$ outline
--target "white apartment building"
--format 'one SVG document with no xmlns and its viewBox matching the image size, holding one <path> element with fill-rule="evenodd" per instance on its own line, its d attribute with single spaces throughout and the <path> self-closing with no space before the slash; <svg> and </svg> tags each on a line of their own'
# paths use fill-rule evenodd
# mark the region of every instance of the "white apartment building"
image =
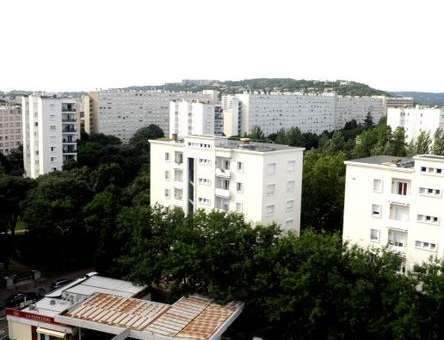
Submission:
<svg viewBox="0 0 444 340">
<path fill-rule="evenodd" d="M 413 265 L 426 261 L 432 256 L 444 259 L 443 199 L 444 183 L 444 156 L 419 155 L 412 158 L 402 158 L 390 156 L 377 156 L 347 161 L 344 215 L 343 240 L 364 247 L 387 247 L 403 257 L 407 269 L 412 269 Z"/>
<path fill-rule="evenodd" d="M 7 155 L 13 150 L 19 147 L 22 143 L 22 128 L 21 105 L 11 101 L 0 101 L 0 153 Z"/>
<path fill-rule="evenodd" d="M 151 205 L 182 208 L 187 214 L 200 209 L 208 211 L 215 209 L 226 211 L 243 213 L 247 221 L 267 223 L 277 222 L 283 230 L 289 230 L 299 233 L 300 223 L 301 190 L 302 178 L 303 148 L 291 147 L 284 145 L 261 143 L 253 143 L 248 140 L 232 141 L 223 137 L 209 136 L 188 136 L 183 139 L 173 140 L 151 140 Z"/>
<path fill-rule="evenodd" d="M 193 100 L 212 101 L 215 95 L 212 91 L 205 94 L 201 92 L 174 92 L 151 90 L 150 91 L 113 89 L 93 92 L 88 93 L 88 99 L 84 98 L 84 103 L 87 107 L 83 110 L 85 113 L 85 122 L 84 124 L 86 133 L 101 133 L 118 137 L 124 142 L 128 142 L 138 129 L 154 124 L 160 127 L 167 136 L 169 129 L 169 101 L 182 99 Z"/>
<path fill-rule="evenodd" d="M 387 108 L 400 107 L 413 107 L 415 102 L 414 103 L 414 98 L 410 97 L 386 97 L 386 106 Z"/>
<path fill-rule="evenodd" d="M 409 143 L 416 140 L 419 135 L 422 131 L 428 132 L 433 140 L 433 138 L 435 133 L 438 128 L 444 129 L 444 108 L 436 108 L 416 106 L 417 107 L 395 108 L 387 108 L 387 124 L 393 130 L 399 127 L 404 128 L 406 136 L 406 142 Z"/>
<path fill-rule="evenodd" d="M 216 105 L 207 101 L 207 102 L 192 100 L 181 100 L 179 101 L 170 101 L 170 120 L 169 124 L 170 130 L 169 135 L 172 139 L 173 135 L 180 137 L 184 137 L 190 135 L 223 135 L 223 120 L 222 109 L 220 105 Z"/>
<path fill-rule="evenodd" d="M 76 159 L 77 155 L 77 141 L 80 137 L 79 130 L 79 122 L 76 111 L 76 99 L 70 98 L 61 98 L 45 96 L 36 96 L 32 95 L 28 97 L 22 97 L 23 152 L 25 173 L 27 177 L 35 178 L 53 171 L 62 170 L 63 164 L 67 161 Z"/>
<path fill-rule="evenodd" d="M 254 127 L 260 127 L 266 135 L 274 133 L 283 128 L 297 127 L 303 132 L 309 132 L 320 134 L 325 131 L 331 131 L 343 128 L 346 122 L 354 119 L 359 123 L 363 122 L 369 113 L 376 123 L 386 114 L 384 97 L 366 97 L 338 96 L 332 93 L 328 93 L 320 95 L 286 94 L 254 94 L 239 94 L 222 97 L 222 104 L 224 111 L 224 129 L 226 136 L 239 135 L 251 132 Z"/>
</svg>

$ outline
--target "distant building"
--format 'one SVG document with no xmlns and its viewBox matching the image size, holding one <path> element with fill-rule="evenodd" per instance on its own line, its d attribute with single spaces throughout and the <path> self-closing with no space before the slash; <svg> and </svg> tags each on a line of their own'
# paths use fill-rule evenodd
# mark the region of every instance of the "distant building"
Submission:
<svg viewBox="0 0 444 340">
<path fill-rule="evenodd" d="M 183 139 L 173 140 L 151 140 L 151 205 L 159 204 L 166 207 L 179 207 L 189 214 L 201 209 L 208 211 L 215 210 L 236 212 L 244 214 L 247 221 L 268 223 L 277 222 L 283 229 L 299 233 L 300 221 L 303 149 L 284 145 L 261 143 L 253 143 L 248 140 L 232 141 L 225 138 L 212 136 L 188 136 Z"/>
<path fill-rule="evenodd" d="M 172 138 L 174 134 L 179 137 L 185 137 L 189 135 L 223 135 L 223 120 L 222 109 L 220 105 L 216 105 L 208 102 L 196 101 L 182 100 L 180 101 L 174 101 L 170 102 L 170 132 L 169 134 Z"/>
<path fill-rule="evenodd" d="M 233 301 L 225 305 L 220 305 L 207 298 L 194 295 L 183 297 L 172 305 L 150 301 L 146 293 L 146 287 L 134 285 L 130 282 L 99 276 L 92 273 L 46 295 L 43 299 L 21 308 L 6 308 L 6 318 L 8 323 L 9 339 L 14 340 L 41 340 L 62 339 L 66 340 L 83 339 L 158 339 L 169 340 L 190 339 L 213 340 L 221 339 L 222 335 L 241 313 L 243 309 L 243 303 Z"/>
<path fill-rule="evenodd" d="M 212 101 L 214 97 L 214 93 L 173 92 L 152 90 L 148 91 L 130 90 L 124 90 L 117 89 L 92 92 L 88 93 L 88 98 L 84 98 L 84 105 L 88 106 L 84 109 L 85 115 L 84 125 L 86 133 L 101 133 L 118 137 L 124 142 L 128 142 L 138 129 L 148 126 L 152 124 L 159 126 L 167 136 L 169 129 L 169 105 L 170 101 L 179 99 L 192 100 Z"/>
<path fill-rule="evenodd" d="M 47 96 L 31 96 L 22 98 L 23 149 L 25 176 L 35 178 L 53 171 L 62 170 L 64 163 L 77 158 L 77 141 L 80 137 L 79 126 L 79 120 L 77 116 L 76 105 L 76 99 L 70 98 L 62 98 Z"/>
<path fill-rule="evenodd" d="M 401 255 L 404 261 L 404 268 L 411 269 L 414 264 L 421 264 L 432 256 L 444 261 L 444 236 L 442 232 L 443 216 L 444 166 L 444 156 L 420 155 L 412 158 L 403 158 L 391 156 L 377 156 L 347 161 L 344 214 L 343 240 L 352 244 L 356 244 L 364 248 L 371 247 L 387 248 Z"/>
<path fill-rule="evenodd" d="M 320 134 L 325 131 L 331 131 L 343 128 L 345 123 L 353 119 L 362 124 L 369 114 L 376 124 L 386 113 L 384 98 L 376 96 L 372 97 L 340 96 L 330 93 L 320 95 L 286 94 L 255 94 L 237 94 L 222 97 L 222 106 L 224 110 L 224 131 L 227 136 L 247 134 L 251 133 L 254 127 L 259 127 L 267 135 L 275 133 L 281 129 L 287 129 L 291 127 L 297 127 L 303 132 L 309 132 Z"/>
<path fill-rule="evenodd" d="M 413 107 L 415 103 L 414 98 L 410 97 L 386 97 L 386 104 L 387 108 L 400 108 Z"/>
<path fill-rule="evenodd" d="M 409 143 L 416 140 L 420 133 L 423 132 L 429 133 L 431 138 L 433 139 L 435 133 L 438 128 L 444 129 L 444 108 L 435 108 L 416 106 L 417 107 L 395 108 L 388 108 L 387 113 L 387 124 L 393 130 L 399 127 L 403 128 L 405 130 L 406 142 Z"/>
<path fill-rule="evenodd" d="M 0 100 L 0 153 L 7 155 L 13 150 L 19 147 L 22 143 L 22 126 L 21 105 L 13 101 L 5 100 Z"/>
</svg>

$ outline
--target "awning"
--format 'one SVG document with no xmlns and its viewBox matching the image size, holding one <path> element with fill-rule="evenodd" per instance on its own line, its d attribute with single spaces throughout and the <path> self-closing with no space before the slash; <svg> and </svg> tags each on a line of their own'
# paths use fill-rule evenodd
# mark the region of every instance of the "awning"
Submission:
<svg viewBox="0 0 444 340">
<path fill-rule="evenodd" d="M 38 327 L 36 331 L 37 331 L 37 333 L 46 335 L 62 339 L 66 338 L 65 337 L 66 333 L 52 330 L 44 328 Z"/>
</svg>

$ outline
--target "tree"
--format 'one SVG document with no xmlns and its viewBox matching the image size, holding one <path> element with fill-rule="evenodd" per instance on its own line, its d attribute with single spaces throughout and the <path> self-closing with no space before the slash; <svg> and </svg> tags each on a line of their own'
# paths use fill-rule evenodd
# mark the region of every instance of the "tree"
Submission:
<svg viewBox="0 0 444 340">
<path fill-rule="evenodd" d="M 130 140 L 129 143 L 140 148 L 146 147 L 149 148 L 149 144 L 148 140 L 150 139 L 154 139 L 163 138 L 164 136 L 164 132 L 159 126 L 152 124 L 147 127 L 142 128 L 136 131 L 136 132 Z"/>
<path fill-rule="evenodd" d="M 430 148 L 432 143 L 429 132 L 421 131 L 417 138 L 415 143 L 414 144 L 414 153 L 417 154 L 427 154 L 430 152 Z"/>
<path fill-rule="evenodd" d="M 368 112 L 366 117 L 364 121 L 364 128 L 367 129 L 371 128 L 374 124 L 373 119 L 371 113 L 372 112 Z"/>
<path fill-rule="evenodd" d="M 6 156 L 0 153 L 0 173 L 4 173 L 8 175 L 15 176 L 22 176 L 24 172 L 23 163 L 23 151 L 21 146 L 15 149 L 14 149 Z"/>
<path fill-rule="evenodd" d="M 265 135 L 261 128 L 257 126 L 255 126 L 251 131 L 250 135 L 249 133 L 249 138 L 256 141 L 265 141 L 266 139 Z"/>
<path fill-rule="evenodd" d="M 405 132 L 403 128 L 399 127 L 398 127 L 391 136 L 389 140 L 384 149 L 384 154 L 389 155 L 402 157 L 407 155 L 407 150 L 405 140 Z"/>
<path fill-rule="evenodd" d="M 436 155 L 444 155 L 444 131 L 442 128 L 438 128 L 435 133 L 434 136 L 434 141 L 431 152 Z"/>
</svg>

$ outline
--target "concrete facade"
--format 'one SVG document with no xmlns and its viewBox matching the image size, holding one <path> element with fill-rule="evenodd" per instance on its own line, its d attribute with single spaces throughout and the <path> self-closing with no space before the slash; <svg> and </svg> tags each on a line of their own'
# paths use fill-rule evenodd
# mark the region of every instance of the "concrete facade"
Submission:
<svg viewBox="0 0 444 340">
<path fill-rule="evenodd" d="M 0 101 L 0 153 L 7 155 L 13 150 L 19 147 L 22 143 L 22 125 L 21 108 L 20 104 L 14 102 L 8 101 Z"/>
</svg>

